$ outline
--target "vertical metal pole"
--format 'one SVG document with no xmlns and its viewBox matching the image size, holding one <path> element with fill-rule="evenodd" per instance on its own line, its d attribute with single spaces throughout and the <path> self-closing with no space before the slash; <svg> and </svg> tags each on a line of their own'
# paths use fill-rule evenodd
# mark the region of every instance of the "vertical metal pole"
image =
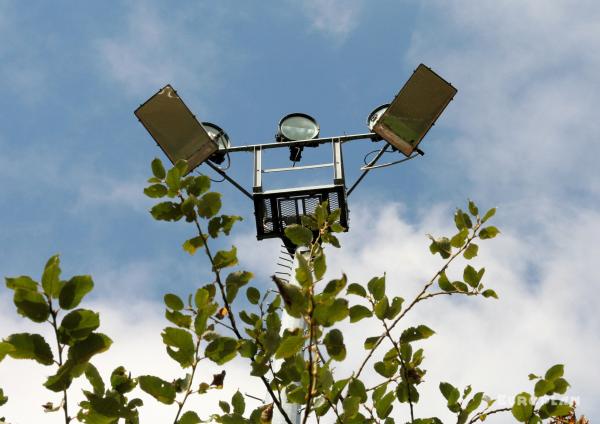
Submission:
<svg viewBox="0 0 600 424">
<path fill-rule="evenodd" d="M 342 144 L 340 139 L 335 139 L 332 141 L 333 155 L 334 179 L 334 184 L 339 185 L 344 185 L 345 180 L 344 175 L 343 163 L 342 152 Z"/>
<path fill-rule="evenodd" d="M 285 391 L 282 391 L 281 396 L 282 407 L 286 414 L 290 419 L 293 424 L 301 424 L 301 411 L 300 409 L 301 405 L 287 402 Z M 283 309 L 281 318 L 282 324 L 281 333 L 286 329 L 291 329 L 299 328 L 303 333 L 306 329 L 304 318 L 294 318 L 286 313 L 285 309 Z M 273 413 L 272 424 L 287 424 L 284 418 L 277 408 L 274 408 Z M 296 262 L 295 257 L 292 273 L 289 283 L 291 284 L 295 284 L 294 273 Z M 275 370 L 284 361 L 280 360 L 275 362 Z"/>
<path fill-rule="evenodd" d="M 262 192 L 262 150 L 259 146 L 254 149 L 254 169 L 253 192 L 258 193 Z"/>
</svg>

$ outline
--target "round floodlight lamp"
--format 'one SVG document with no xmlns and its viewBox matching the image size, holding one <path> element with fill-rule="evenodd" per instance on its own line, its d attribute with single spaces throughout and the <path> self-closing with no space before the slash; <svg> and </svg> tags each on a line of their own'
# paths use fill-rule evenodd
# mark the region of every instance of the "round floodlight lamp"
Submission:
<svg viewBox="0 0 600 424">
<path fill-rule="evenodd" d="M 315 119 L 308 115 L 301 113 L 294 113 L 286 116 L 279 122 L 277 141 L 289 141 L 308 140 L 316 138 L 319 136 L 320 128 Z"/>
<path fill-rule="evenodd" d="M 390 105 L 391 104 L 385 104 L 378 107 L 372 111 L 369 115 L 367 119 L 367 125 L 368 127 L 372 132 L 375 125 L 382 115 L 383 115 Z"/>
<path fill-rule="evenodd" d="M 217 144 L 218 150 L 209 157 L 209 161 L 219 164 L 223 163 L 226 155 L 222 150 L 229 148 L 231 144 L 229 137 L 225 131 L 218 126 L 209 122 L 202 122 L 202 125 L 211 139 Z"/>
</svg>

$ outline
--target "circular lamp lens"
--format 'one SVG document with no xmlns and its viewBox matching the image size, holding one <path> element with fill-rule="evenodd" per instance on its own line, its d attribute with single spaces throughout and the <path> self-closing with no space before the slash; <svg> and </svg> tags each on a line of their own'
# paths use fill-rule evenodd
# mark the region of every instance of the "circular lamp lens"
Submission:
<svg viewBox="0 0 600 424">
<path fill-rule="evenodd" d="M 202 122 L 202 125 L 206 131 L 213 141 L 217 144 L 219 149 L 226 149 L 230 147 L 230 143 L 229 136 L 221 128 L 214 124 L 207 122 Z"/>
<path fill-rule="evenodd" d="M 389 104 L 385 104 L 378 107 L 374 110 L 372 111 L 368 117 L 367 122 L 368 127 L 372 132 L 376 123 L 387 109 L 391 105 Z"/>
<path fill-rule="evenodd" d="M 318 124 L 315 119 L 305 114 L 296 113 L 288 115 L 281 120 L 279 126 L 279 132 L 283 139 L 291 141 L 314 139 L 318 137 L 320 129 Z"/>
</svg>

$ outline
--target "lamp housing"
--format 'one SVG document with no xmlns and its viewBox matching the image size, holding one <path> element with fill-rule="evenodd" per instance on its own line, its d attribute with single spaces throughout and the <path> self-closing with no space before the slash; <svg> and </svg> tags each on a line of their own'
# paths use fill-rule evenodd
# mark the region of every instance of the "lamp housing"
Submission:
<svg viewBox="0 0 600 424">
<path fill-rule="evenodd" d="M 276 142 L 294 141 L 315 139 L 319 136 L 320 130 L 319 124 L 317 122 L 313 117 L 303 113 L 293 113 L 285 116 L 280 120 L 276 137 Z M 290 146 L 290 161 L 297 162 L 301 160 L 301 154 L 303 150 L 303 146 Z M 307 145 L 311 147 L 317 147 L 309 144 Z"/>
</svg>

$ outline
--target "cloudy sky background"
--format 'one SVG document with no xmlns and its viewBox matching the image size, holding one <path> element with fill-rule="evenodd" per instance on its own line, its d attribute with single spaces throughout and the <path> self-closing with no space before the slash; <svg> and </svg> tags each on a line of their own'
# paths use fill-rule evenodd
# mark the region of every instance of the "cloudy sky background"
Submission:
<svg viewBox="0 0 600 424">
<path fill-rule="evenodd" d="M 203 258 L 188 256 L 179 246 L 192 232 L 189 226 L 154 222 L 147 212 L 152 203 L 141 194 L 151 159 L 160 154 L 131 112 L 165 83 L 171 83 L 197 115 L 226 129 L 235 145 L 270 141 L 283 114 L 300 111 L 316 116 L 323 136 L 365 131 L 365 117 L 376 106 L 390 101 L 419 62 L 427 64 L 458 88 L 459 93 L 422 145 L 424 158 L 372 173 L 350 198 L 351 231 L 342 236 L 343 250 L 329 254 L 332 278 L 344 270 L 352 281 L 364 282 L 387 271 L 389 291 L 410 299 L 442 263 L 428 253 L 426 234 L 451 234 L 453 209 L 472 197 L 484 208 L 495 206 L 502 237 L 482 244 L 476 264 L 487 268 L 484 283 L 498 291 L 501 300 L 438 298 L 417 308 L 406 323 L 425 323 L 438 333 L 424 344 L 428 372 L 417 414 L 449 419 L 437 387 L 440 380 L 469 385 L 501 399 L 531 387 L 526 375 L 563 362 L 581 411 L 593 419 L 600 417 L 597 359 L 600 333 L 597 262 L 600 225 L 599 121 L 596 104 L 600 86 L 600 6 L 594 1 L 423 2 L 307 0 L 245 4 L 231 1 L 178 3 L 138 2 L 89 3 L 0 1 L 0 178 L 4 183 L 0 195 L 0 269 L 3 275 L 39 275 L 47 257 L 60 252 L 64 276 L 92 273 L 97 286 L 87 306 L 101 310 L 102 328 L 115 342 L 110 351 L 97 358 L 105 376 L 122 363 L 136 375 L 150 373 L 171 378 L 177 369 L 163 350 L 159 334 L 164 325 L 161 296 L 168 291 L 185 295 L 210 278 Z M 11 399 L 0 410 L 14 424 L 62 422 L 60 416 L 44 414 L 39 404 L 60 399 L 38 388 L 50 371 L 35 364 L 5 360 L 0 365 L 0 385 Z M 237 244 L 242 267 L 256 272 L 256 285 L 267 287 L 279 244 L 255 241 L 251 204 L 235 190 L 221 183 L 214 188 L 224 192 L 225 210 L 247 218 L 223 245 Z M 205 417 L 220 396 L 229 398 L 236 388 L 261 397 L 261 385 L 243 378 L 245 361 L 229 364 L 225 390 L 195 403 Z M 8 290 L 0 290 L 0 337 L 19 331 L 46 332 L 16 316 Z M 366 141 L 349 145 L 344 156 L 349 181 L 353 180 L 365 154 L 379 146 Z M 143 395 L 142 422 L 169 422 L 175 412 Z M 240 181 L 251 181 L 250 156 L 236 155 L 232 173 Z M 328 174 L 304 173 L 306 183 L 328 183 Z M 354 360 L 362 359 L 362 337 L 350 341 Z M 267 187 L 286 186 L 294 180 L 265 180 Z M 221 368 L 208 364 L 202 371 L 206 380 Z M 396 407 L 393 415 L 406 419 L 407 407 Z M 508 422 L 508 417 L 490 418 L 490 422 Z M 268 165 L 284 163 L 276 154 Z M 306 164 L 319 154 L 307 151 Z"/>
</svg>

